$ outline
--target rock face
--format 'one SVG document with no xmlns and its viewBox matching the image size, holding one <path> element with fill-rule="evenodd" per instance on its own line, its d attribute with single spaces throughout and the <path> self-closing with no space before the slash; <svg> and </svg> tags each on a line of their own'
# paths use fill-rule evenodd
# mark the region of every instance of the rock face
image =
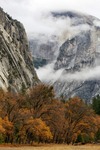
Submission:
<svg viewBox="0 0 100 150">
<path fill-rule="evenodd" d="M 70 98 L 68 97 L 78 96 L 89 103 L 93 97 L 100 93 L 100 76 L 99 78 L 95 76 L 92 75 L 94 72 L 93 70 L 98 66 L 98 70 L 100 65 L 100 27 L 95 24 L 95 22 L 99 22 L 99 20 L 90 16 L 77 16 L 77 19 L 75 19 L 77 23 L 78 24 L 74 23 L 74 26 L 78 25 L 83 24 L 89 25 L 90 30 L 83 30 L 78 34 L 75 36 L 71 38 L 66 40 L 61 46 L 59 52 L 59 54 L 55 63 L 54 68 L 56 70 L 62 69 L 63 68 L 64 70 L 62 74 L 62 79 L 63 77 L 63 73 L 66 74 L 66 78 L 64 81 L 58 79 L 54 84 L 55 89 L 58 96 L 62 95 L 65 97 Z M 72 13 L 71 17 L 75 17 L 76 15 Z M 77 77 L 73 77 L 75 75 L 73 74 L 77 73 Z M 92 73 L 90 76 L 89 69 L 90 71 L 91 69 Z M 67 75 L 68 73 L 72 78 L 70 76 L 70 79 Z M 85 74 L 84 76 L 85 72 L 87 77 L 85 79 Z M 82 75 L 81 71 L 84 70 Z M 79 76 L 83 75 L 83 77 L 81 77 Z M 69 14 L 67 13 L 66 13 L 67 15 Z M 97 76 L 99 75 L 97 74 L 96 74 Z"/>
<path fill-rule="evenodd" d="M 56 36 L 48 37 L 44 34 L 34 34 L 30 39 L 29 41 L 30 49 L 32 53 L 33 56 L 34 66 L 36 68 L 42 67 L 50 63 L 54 60 L 56 56 L 56 52 L 59 47 L 58 48 L 59 42 L 58 44 L 57 38 Z"/>
<path fill-rule="evenodd" d="M 5 90 L 9 90 L 8 89 L 19 92 L 24 86 L 24 88 L 28 88 L 38 83 L 39 81 L 37 77 L 36 73 L 34 69 L 31 55 L 29 49 L 27 37 L 25 31 L 25 30 L 22 24 L 16 20 L 14 20 L 0 8 L 0 87 Z"/>
<path fill-rule="evenodd" d="M 95 95 L 100 94 L 100 78 L 93 77 L 96 79 L 86 78 L 85 78 L 83 74 L 83 79 L 81 76 L 80 78 L 82 68 L 84 70 L 83 73 L 84 75 L 85 73 L 85 68 L 86 70 L 86 76 L 90 75 L 89 74 L 89 70 L 87 74 L 87 70 L 91 69 L 92 71 L 95 67 L 100 65 L 100 42 L 97 40 L 99 39 L 98 34 L 98 32 L 100 37 L 100 30 L 97 29 L 95 32 L 89 32 L 91 31 L 84 33 L 83 32 L 79 35 L 78 35 L 71 39 L 66 41 L 65 42 L 60 48 L 60 50 L 59 55 L 55 64 L 55 70 L 64 69 L 64 74 L 66 74 L 66 80 L 62 81 L 58 80 L 54 83 L 54 86 L 56 91 L 59 96 L 62 95 L 68 98 L 74 96 L 78 96 L 87 101 L 90 102 L 90 101 Z M 67 78 L 67 74 L 71 75 L 73 76 L 77 71 L 77 76 L 79 76 L 79 78 L 77 77 L 68 78 L 68 81 Z M 63 77 L 63 72 L 62 74 L 62 79 Z"/>
<path fill-rule="evenodd" d="M 53 66 L 53 72 L 55 73 L 60 70 L 63 69 L 63 71 L 60 77 L 54 77 L 55 81 L 52 83 L 52 77 L 51 79 L 51 83 L 52 85 L 53 83 L 57 96 L 61 96 L 62 95 L 66 98 L 68 99 L 69 97 L 78 96 L 80 97 L 89 103 L 91 102 L 92 97 L 93 97 L 98 94 L 100 94 L 100 81 L 99 72 L 100 71 L 96 70 L 99 74 L 96 74 L 95 70 L 95 68 L 100 66 L 100 27 L 98 23 L 100 23 L 100 20 L 92 16 L 86 15 L 81 14 L 73 12 L 65 12 L 57 13 L 59 12 L 54 13 L 53 11 L 52 16 L 58 18 L 58 19 L 62 17 L 67 20 L 68 19 L 70 19 L 70 29 L 70 36 L 68 36 L 68 30 L 66 33 L 63 44 L 59 47 L 59 52 L 54 62 Z"/>
</svg>

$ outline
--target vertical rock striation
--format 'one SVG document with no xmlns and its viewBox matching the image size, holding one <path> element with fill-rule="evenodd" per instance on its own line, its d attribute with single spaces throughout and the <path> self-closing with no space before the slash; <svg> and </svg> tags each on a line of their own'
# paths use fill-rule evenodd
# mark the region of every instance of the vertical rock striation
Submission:
<svg viewBox="0 0 100 150">
<path fill-rule="evenodd" d="M 34 69 L 33 64 L 32 58 L 29 49 L 28 42 L 25 30 L 22 24 L 16 20 L 13 20 L 9 15 L 4 12 L 2 8 L 0 8 L 0 87 L 5 90 L 9 90 L 8 89 L 19 92 L 23 87 L 26 88 L 32 87 L 32 86 L 37 84 L 39 81 L 39 80 Z"/>
</svg>

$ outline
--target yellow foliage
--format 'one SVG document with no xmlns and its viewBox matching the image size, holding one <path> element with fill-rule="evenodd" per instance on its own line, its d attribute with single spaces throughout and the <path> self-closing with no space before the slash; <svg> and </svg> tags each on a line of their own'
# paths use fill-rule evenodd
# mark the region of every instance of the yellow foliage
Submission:
<svg viewBox="0 0 100 150">
<path fill-rule="evenodd" d="M 29 130 L 31 132 L 37 136 L 38 137 L 39 137 L 44 140 L 48 139 L 52 139 L 52 135 L 50 129 L 45 123 L 46 122 L 42 121 L 39 117 L 38 119 L 29 119 L 27 123 L 28 124 L 31 126 Z"/>
<path fill-rule="evenodd" d="M 3 120 L 4 119 L 0 118 L 0 133 L 5 133 L 5 130 L 3 126 Z"/>
<path fill-rule="evenodd" d="M 2 124 L 4 128 L 6 133 L 10 134 L 13 133 L 13 126 L 12 121 L 11 123 L 8 119 L 8 117 L 6 117 L 3 119 L 3 123 Z"/>
<path fill-rule="evenodd" d="M 45 122 L 40 119 L 42 118 L 34 119 L 31 117 L 29 119 L 25 121 L 23 126 L 20 128 L 19 135 L 21 139 L 22 140 L 26 138 L 26 134 L 27 135 L 29 135 L 29 139 L 31 134 L 31 140 L 35 141 L 34 140 L 34 138 L 37 139 L 41 139 L 43 141 L 51 140 L 53 137 L 49 127 L 45 124 Z M 33 140 L 32 138 L 33 136 Z M 27 131 L 27 134 L 26 133 Z"/>
</svg>

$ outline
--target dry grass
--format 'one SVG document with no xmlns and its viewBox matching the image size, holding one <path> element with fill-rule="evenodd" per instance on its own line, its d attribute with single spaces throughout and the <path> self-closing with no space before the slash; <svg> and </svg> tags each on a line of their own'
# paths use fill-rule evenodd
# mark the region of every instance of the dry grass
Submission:
<svg viewBox="0 0 100 150">
<path fill-rule="evenodd" d="M 75 146 L 60 145 L 47 145 L 43 146 L 26 146 L 22 147 L 24 146 L 20 147 L 0 147 L 0 150 L 100 150 L 100 145 L 89 145 Z"/>
</svg>

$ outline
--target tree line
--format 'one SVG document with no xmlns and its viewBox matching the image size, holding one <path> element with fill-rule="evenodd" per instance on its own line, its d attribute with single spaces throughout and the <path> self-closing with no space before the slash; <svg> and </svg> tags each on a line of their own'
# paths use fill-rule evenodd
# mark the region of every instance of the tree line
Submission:
<svg viewBox="0 0 100 150">
<path fill-rule="evenodd" d="M 58 143 L 63 143 L 72 144 L 82 142 L 80 143 L 95 142 L 99 142 L 100 138 L 100 117 L 98 112 L 99 110 L 100 113 L 100 108 L 95 108 L 97 107 L 97 103 L 100 103 L 100 97 L 94 98 L 93 103 L 94 104 L 90 106 L 84 103 L 81 99 L 77 97 L 71 98 L 67 101 L 55 98 L 53 87 L 42 84 L 35 87 L 34 87 L 27 92 L 23 92 L 18 94 L 16 94 L 9 92 L 5 92 L 2 90 L 0 90 L 0 143 L 9 143 L 28 144 L 32 144 L 33 142 Z"/>
</svg>

